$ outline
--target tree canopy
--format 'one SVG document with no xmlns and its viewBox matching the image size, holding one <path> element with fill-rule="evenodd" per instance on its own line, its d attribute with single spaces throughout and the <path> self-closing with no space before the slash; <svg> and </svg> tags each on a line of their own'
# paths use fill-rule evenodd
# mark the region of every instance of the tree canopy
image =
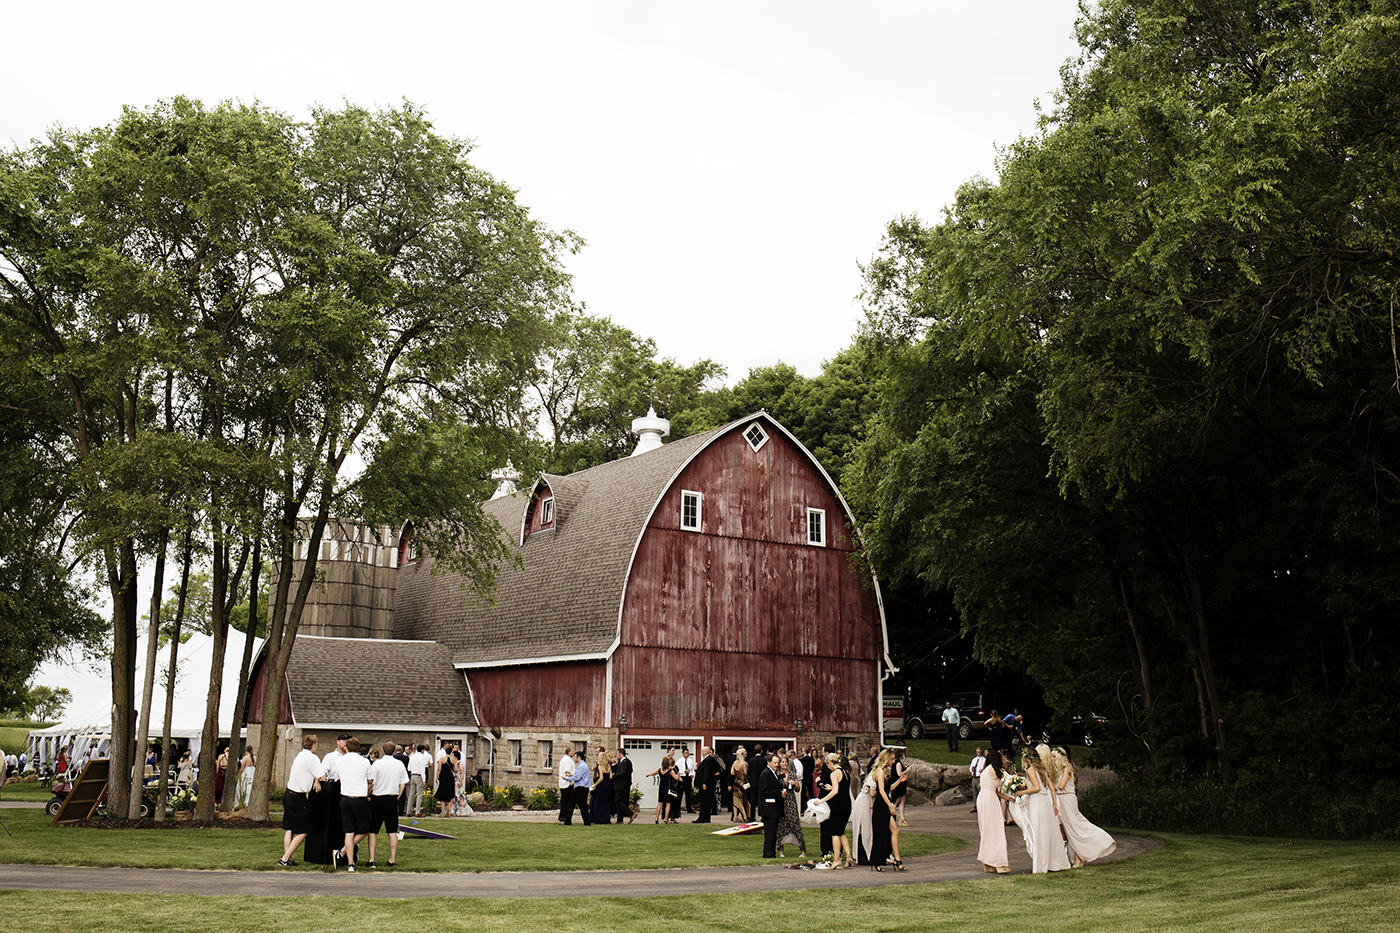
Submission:
<svg viewBox="0 0 1400 933">
<path fill-rule="evenodd" d="M 1004 151 L 997 180 L 967 183 L 939 223 L 897 219 L 866 273 L 871 336 L 890 348 L 880 411 L 848 479 L 881 575 L 951 592 L 980 658 L 1026 666 L 1058 707 L 1112 704 L 1134 735 L 1132 758 L 1149 768 L 1266 772 L 1279 737 L 1334 726 L 1352 744 L 1363 742 L 1378 711 L 1394 702 L 1397 591 L 1400 364 L 1394 337 L 1400 200 L 1400 22 L 1392 2 L 1255 3 L 1243 0 L 1108 0 L 1086 11 L 1079 26 L 1083 57 L 1065 67 L 1061 89 L 1039 132 Z"/>
</svg>

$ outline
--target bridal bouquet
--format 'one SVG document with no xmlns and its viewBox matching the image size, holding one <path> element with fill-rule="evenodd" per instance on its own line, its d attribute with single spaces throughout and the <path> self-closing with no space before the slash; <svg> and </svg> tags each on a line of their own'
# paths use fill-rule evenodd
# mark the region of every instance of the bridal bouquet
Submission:
<svg viewBox="0 0 1400 933">
<path fill-rule="evenodd" d="M 1001 784 L 1002 793 L 1008 796 L 1014 796 L 1017 791 L 1024 790 L 1028 785 L 1024 776 L 1008 772 L 1002 777 Z"/>
</svg>

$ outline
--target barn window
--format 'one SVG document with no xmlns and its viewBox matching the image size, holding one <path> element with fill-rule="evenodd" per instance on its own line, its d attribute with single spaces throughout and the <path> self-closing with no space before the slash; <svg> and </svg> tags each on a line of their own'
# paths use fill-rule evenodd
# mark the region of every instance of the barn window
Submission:
<svg viewBox="0 0 1400 933">
<path fill-rule="evenodd" d="M 554 506 L 553 497 L 541 500 L 540 506 L 541 510 L 540 515 L 540 525 L 543 526 L 551 524 L 554 518 Z"/>
<path fill-rule="evenodd" d="M 522 767 L 522 740 L 518 739 L 509 740 L 510 767 L 517 768 Z"/>
<path fill-rule="evenodd" d="M 551 771 L 554 763 L 553 748 L 553 740 L 539 740 L 538 745 L 538 749 L 537 770 L 544 771 Z"/>
<path fill-rule="evenodd" d="M 759 423 L 755 422 L 748 427 L 744 432 L 743 436 L 753 451 L 756 452 L 766 443 L 769 437 Z"/>
<path fill-rule="evenodd" d="M 701 515 L 702 493 L 693 491 L 683 490 L 681 496 L 681 519 L 680 524 L 682 529 L 699 531 L 701 527 Z"/>
<path fill-rule="evenodd" d="M 821 509 L 807 508 L 807 538 L 810 545 L 825 546 L 825 512 Z"/>
</svg>

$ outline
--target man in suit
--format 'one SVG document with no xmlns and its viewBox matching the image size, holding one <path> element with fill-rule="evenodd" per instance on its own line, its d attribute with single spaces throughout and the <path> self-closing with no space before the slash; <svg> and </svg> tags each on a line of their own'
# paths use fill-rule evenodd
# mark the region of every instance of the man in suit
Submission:
<svg viewBox="0 0 1400 933">
<path fill-rule="evenodd" d="M 695 823 L 711 823 L 716 803 L 716 793 L 722 771 L 722 765 L 709 746 L 703 746 L 701 750 L 701 760 L 696 770 L 696 781 L 699 791 L 700 811 Z"/>
<path fill-rule="evenodd" d="M 633 769 L 633 765 L 624 748 L 619 748 L 617 760 L 612 769 L 613 803 L 613 809 L 619 823 L 623 823 L 630 815 L 631 810 L 630 793 Z"/>
<path fill-rule="evenodd" d="M 776 858 L 777 828 L 783 806 L 784 783 L 775 772 L 777 758 L 776 754 L 769 754 L 756 783 L 757 791 L 757 811 L 764 824 L 764 839 L 763 858 Z"/>
</svg>

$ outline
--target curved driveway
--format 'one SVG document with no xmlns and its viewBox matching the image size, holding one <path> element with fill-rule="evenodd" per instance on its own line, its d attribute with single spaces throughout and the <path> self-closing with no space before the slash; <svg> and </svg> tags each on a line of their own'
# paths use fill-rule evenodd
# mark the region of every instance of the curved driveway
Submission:
<svg viewBox="0 0 1400 933">
<path fill-rule="evenodd" d="M 908 808 L 909 831 L 959 837 L 971 844 L 961 851 L 907 860 L 908 871 L 876 873 L 863 868 L 837 871 L 801 871 L 785 869 L 781 864 L 722 868 L 575 872 L 423 873 L 362 870 L 355 873 L 292 871 L 211 871 L 0 865 L 0 889 L 79 892 L 296 897 L 312 895 L 336 895 L 380 898 L 455 897 L 641 897 L 665 895 L 758 892 L 830 888 L 869 887 L 980 878 L 992 883 L 1001 876 L 985 874 L 975 857 L 978 834 L 976 819 L 967 806 L 939 807 L 932 805 Z M 1152 850 L 1161 843 L 1141 837 L 1115 834 L 1118 850 L 1102 862 L 1120 860 Z M 1030 873 L 1030 863 L 1017 827 L 1007 827 L 1012 874 Z M 594 830 L 577 826 L 560 832 L 586 833 Z"/>
</svg>

